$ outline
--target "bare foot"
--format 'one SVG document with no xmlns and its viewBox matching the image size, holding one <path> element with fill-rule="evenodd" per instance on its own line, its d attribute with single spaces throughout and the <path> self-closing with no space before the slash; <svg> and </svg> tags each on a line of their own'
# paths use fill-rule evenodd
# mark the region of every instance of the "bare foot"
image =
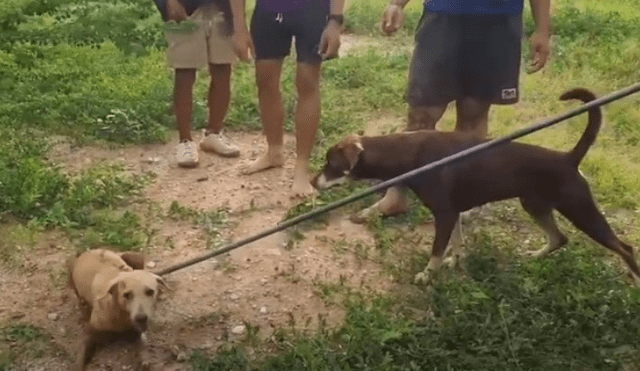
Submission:
<svg viewBox="0 0 640 371">
<path fill-rule="evenodd" d="M 242 173 L 246 175 L 262 171 L 270 168 L 277 167 L 283 167 L 285 160 L 283 153 L 282 148 L 270 148 L 251 164 L 249 166 L 242 170 Z"/>
<path fill-rule="evenodd" d="M 294 170 L 292 189 L 294 197 L 306 197 L 311 195 L 315 193 L 315 190 L 311 184 L 311 181 L 308 170 L 308 161 L 302 160 L 297 160 Z"/>
</svg>

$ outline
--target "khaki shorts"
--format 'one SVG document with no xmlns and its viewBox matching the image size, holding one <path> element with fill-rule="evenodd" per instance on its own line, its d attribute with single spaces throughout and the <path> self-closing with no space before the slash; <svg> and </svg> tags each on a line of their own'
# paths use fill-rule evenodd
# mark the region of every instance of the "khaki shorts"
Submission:
<svg viewBox="0 0 640 371">
<path fill-rule="evenodd" d="M 234 64 L 237 60 L 230 36 L 226 36 L 221 33 L 224 22 L 222 13 L 213 6 L 201 6 L 185 21 L 180 24 L 186 26 L 179 30 L 168 30 L 164 33 L 169 44 L 167 55 L 169 66 L 175 69 L 197 69 L 205 67 L 209 64 Z M 171 27 L 176 27 L 175 22 L 169 22 Z"/>
</svg>

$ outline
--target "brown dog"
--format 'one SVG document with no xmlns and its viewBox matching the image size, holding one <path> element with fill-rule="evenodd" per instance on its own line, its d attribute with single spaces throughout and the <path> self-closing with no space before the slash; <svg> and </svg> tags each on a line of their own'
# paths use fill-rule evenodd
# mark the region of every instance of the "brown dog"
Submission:
<svg viewBox="0 0 640 371">
<path fill-rule="evenodd" d="M 144 270 L 144 259 L 141 255 L 128 253 L 120 254 L 104 249 L 89 250 L 78 256 L 72 264 L 71 273 L 71 282 L 79 298 L 89 309 L 89 321 L 82 340 L 75 366 L 75 370 L 85 370 L 87 364 L 99 345 L 123 337 L 133 340 L 136 348 L 136 361 L 140 369 L 149 370 L 149 365 L 145 353 L 146 347 L 144 334 L 147 330 L 148 320 L 152 315 L 160 287 L 167 287 L 161 277 Z"/>
<path fill-rule="evenodd" d="M 635 283 L 640 286 L 640 272 L 631 246 L 619 240 L 595 204 L 588 185 L 578 169 L 579 164 L 594 141 L 601 126 L 602 117 L 599 107 L 589 110 L 588 126 L 574 148 L 568 152 L 555 151 L 532 145 L 511 142 L 457 163 L 420 174 L 401 184 L 412 190 L 434 214 L 436 231 L 430 262 L 423 272 L 416 275 L 415 282 L 430 282 L 441 263 L 449 240 L 453 232 L 452 251 L 460 247 L 462 237 L 458 222 L 460 213 L 487 203 L 518 197 L 523 207 L 548 235 L 548 245 L 532 254 L 541 258 L 566 244 L 567 239 L 557 227 L 552 212 L 555 208 L 577 227 L 599 243 L 620 255 L 630 270 Z M 312 181 L 316 188 L 323 189 L 339 183 L 349 176 L 354 178 L 388 180 L 486 141 L 465 133 L 455 132 L 422 131 L 374 137 L 349 136 L 328 151 L 324 170 Z M 561 100 L 578 99 L 587 102 L 595 99 L 594 94 L 584 89 L 575 89 L 562 94 Z"/>
</svg>

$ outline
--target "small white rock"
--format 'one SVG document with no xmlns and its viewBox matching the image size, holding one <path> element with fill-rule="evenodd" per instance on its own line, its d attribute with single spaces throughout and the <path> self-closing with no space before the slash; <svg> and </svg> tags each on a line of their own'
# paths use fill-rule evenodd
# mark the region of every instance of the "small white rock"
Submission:
<svg viewBox="0 0 640 371">
<path fill-rule="evenodd" d="M 234 301 L 239 299 L 240 297 L 240 296 L 234 293 L 230 295 L 230 299 Z"/>
<path fill-rule="evenodd" d="M 47 316 L 49 320 L 54 321 L 56 321 L 58 318 L 58 314 L 56 313 L 49 313 Z"/>
<path fill-rule="evenodd" d="M 147 268 L 152 269 L 156 267 L 156 263 L 152 261 L 149 261 L 146 265 Z"/>
<path fill-rule="evenodd" d="M 231 331 L 232 334 L 237 335 L 242 335 L 246 331 L 246 327 L 243 325 L 237 325 L 239 326 L 235 326 Z"/>
<path fill-rule="evenodd" d="M 266 314 L 267 312 L 267 308 L 263 306 L 262 308 L 261 306 L 259 313 L 262 314 Z"/>
<path fill-rule="evenodd" d="M 181 351 L 177 354 L 176 359 L 177 362 L 185 362 L 187 360 L 187 356 L 186 353 Z"/>
</svg>

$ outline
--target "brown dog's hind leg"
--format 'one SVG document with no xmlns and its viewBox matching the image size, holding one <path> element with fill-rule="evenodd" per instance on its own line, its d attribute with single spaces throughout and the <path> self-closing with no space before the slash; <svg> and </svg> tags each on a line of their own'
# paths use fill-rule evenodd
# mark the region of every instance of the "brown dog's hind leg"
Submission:
<svg viewBox="0 0 640 371">
<path fill-rule="evenodd" d="M 448 212 L 446 213 L 434 213 L 436 228 L 435 238 L 432 249 L 432 254 L 429 263 L 426 268 L 415 276 L 414 281 L 417 284 L 429 284 L 434 278 L 436 273 L 442 264 L 444 254 L 446 251 L 447 245 L 451 237 L 451 233 L 459 219 L 459 213 Z"/>
<path fill-rule="evenodd" d="M 627 265 L 633 278 L 635 285 L 640 287 L 640 270 L 634 255 L 633 248 L 619 240 L 611 228 L 602 214 L 597 208 L 591 196 L 587 185 L 585 183 L 580 185 L 579 189 L 572 187 L 570 191 L 571 195 L 565 194 L 560 205 L 557 207 L 558 211 L 573 223 L 577 228 L 581 230 L 594 240 L 609 249 L 617 253 Z"/>
<path fill-rule="evenodd" d="M 527 199 L 520 199 L 522 205 L 524 209 L 544 231 L 547 236 L 548 242 L 546 246 L 538 250 L 525 252 L 526 255 L 538 258 L 544 257 L 555 251 L 566 244 L 568 240 L 567 238 L 558 228 L 553 215 L 553 208 L 547 203 L 541 200 Z"/>
</svg>

